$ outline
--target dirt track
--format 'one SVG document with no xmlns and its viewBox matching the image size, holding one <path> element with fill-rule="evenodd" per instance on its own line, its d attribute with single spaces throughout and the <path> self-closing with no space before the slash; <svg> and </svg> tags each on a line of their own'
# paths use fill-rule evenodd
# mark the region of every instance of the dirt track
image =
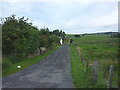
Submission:
<svg viewBox="0 0 120 90">
<path fill-rule="evenodd" d="M 70 56 L 69 49 L 68 45 L 64 45 L 60 47 L 54 52 L 42 60 L 40 62 L 29 67 L 16 73 L 9 76 L 3 78 L 2 83 L 3 88 L 72 88 L 73 86 L 72 82 L 72 78 L 70 74 Z"/>
</svg>

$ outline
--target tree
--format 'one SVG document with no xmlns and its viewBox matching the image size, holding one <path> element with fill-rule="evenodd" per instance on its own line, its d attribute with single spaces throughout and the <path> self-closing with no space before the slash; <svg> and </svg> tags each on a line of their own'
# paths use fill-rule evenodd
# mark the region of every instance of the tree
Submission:
<svg viewBox="0 0 120 90">
<path fill-rule="evenodd" d="M 57 29 L 52 32 L 47 28 L 42 28 L 39 30 L 36 26 L 32 26 L 32 23 L 28 23 L 29 18 L 25 19 L 25 17 L 23 17 L 16 19 L 16 16 L 14 14 L 9 17 L 5 17 L 5 19 L 2 26 L 2 51 L 4 56 L 8 58 L 14 63 L 21 61 L 25 57 L 36 52 L 38 49 L 38 48 L 42 47 L 46 47 L 46 48 L 59 44 L 59 36 L 65 37 L 65 32 L 59 31 L 59 29 Z"/>
<path fill-rule="evenodd" d="M 54 34 L 58 36 L 59 36 L 59 29 L 57 29 L 53 31 L 53 35 Z"/>
</svg>

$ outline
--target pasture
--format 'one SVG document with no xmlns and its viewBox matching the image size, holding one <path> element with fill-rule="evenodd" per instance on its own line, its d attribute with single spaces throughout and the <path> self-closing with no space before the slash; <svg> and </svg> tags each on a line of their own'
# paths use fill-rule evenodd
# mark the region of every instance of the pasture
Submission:
<svg viewBox="0 0 120 90">
<path fill-rule="evenodd" d="M 118 52 L 118 38 L 111 38 L 110 35 L 108 35 L 102 34 L 98 35 L 94 34 L 96 35 L 87 35 L 79 37 L 73 37 L 73 35 L 70 37 L 73 39 L 73 43 L 70 46 L 71 64 L 71 72 L 75 86 L 75 87 L 86 88 L 84 87 L 93 88 L 103 88 L 107 87 L 108 78 L 110 65 L 114 65 L 114 70 L 113 81 L 112 85 L 113 87 L 117 87 L 118 85 Z M 94 61 L 98 61 L 99 66 L 98 69 L 98 79 L 97 83 L 92 82 L 93 62 Z M 89 65 L 92 65 L 87 68 L 89 69 L 87 74 L 85 73 L 86 71 L 86 67 L 85 65 L 87 64 L 86 61 L 84 67 L 81 62 L 80 64 L 80 58 L 82 58 L 78 56 L 80 55 L 85 59 L 85 61 L 89 60 Z M 106 71 L 105 73 L 104 69 L 105 67 Z M 80 54 L 78 55 L 77 52 Z M 81 82 L 82 80 L 82 84 Z"/>
</svg>

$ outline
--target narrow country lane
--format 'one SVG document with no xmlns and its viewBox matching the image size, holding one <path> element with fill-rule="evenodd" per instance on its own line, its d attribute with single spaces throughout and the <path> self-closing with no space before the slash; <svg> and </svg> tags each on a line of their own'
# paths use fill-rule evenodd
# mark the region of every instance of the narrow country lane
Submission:
<svg viewBox="0 0 120 90">
<path fill-rule="evenodd" d="M 73 87 L 71 74 L 70 73 L 70 59 L 69 46 L 67 45 L 63 45 L 61 46 L 54 52 L 42 60 L 40 62 L 29 67 L 16 73 L 3 78 L 2 80 L 2 84 L 3 88 L 71 88 Z"/>
</svg>

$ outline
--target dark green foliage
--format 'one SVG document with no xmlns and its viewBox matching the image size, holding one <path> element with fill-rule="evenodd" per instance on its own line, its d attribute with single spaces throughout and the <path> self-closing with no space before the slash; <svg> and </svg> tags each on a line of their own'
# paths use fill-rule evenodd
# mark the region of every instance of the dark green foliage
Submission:
<svg viewBox="0 0 120 90">
<path fill-rule="evenodd" d="M 59 33 L 59 29 L 57 29 L 53 31 L 53 34 L 57 35 L 61 35 Z"/>
<path fill-rule="evenodd" d="M 74 35 L 74 37 L 80 37 L 80 35 Z"/>
<path fill-rule="evenodd" d="M 12 64 L 12 62 L 6 58 L 4 56 L 4 60 L 2 60 L 2 68 L 7 69 L 5 68 L 9 68 Z"/>
<path fill-rule="evenodd" d="M 82 36 L 85 36 L 85 34 L 82 34 Z"/>
<path fill-rule="evenodd" d="M 59 31 L 60 30 L 55 30 L 52 32 L 50 32 L 48 28 L 43 28 L 39 30 L 37 27 L 33 26 L 32 27 L 32 23 L 28 23 L 28 17 L 26 20 L 25 17 L 22 17 L 18 19 L 16 19 L 14 14 L 9 17 L 6 17 L 3 23 L 2 28 L 2 48 L 3 56 L 7 57 L 7 58 L 14 63 L 22 61 L 24 57 L 29 56 L 27 55 L 32 54 L 36 52 L 41 48 L 39 47 L 45 47 L 47 48 L 52 46 L 55 45 L 59 44 L 59 38 L 61 35 L 64 39 L 65 35 L 65 32 Z"/>
<path fill-rule="evenodd" d="M 57 29 L 53 31 L 53 35 L 54 34 L 62 38 L 63 39 L 63 43 L 64 43 L 65 37 L 66 36 L 65 32 L 61 30 L 59 32 L 59 29 Z"/>
<path fill-rule="evenodd" d="M 70 39 L 70 43 L 74 42 L 73 41 L 73 39 Z"/>
<path fill-rule="evenodd" d="M 119 38 L 120 37 L 120 33 L 113 33 L 115 34 L 111 34 L 111 38 Z"/>
</svg>

